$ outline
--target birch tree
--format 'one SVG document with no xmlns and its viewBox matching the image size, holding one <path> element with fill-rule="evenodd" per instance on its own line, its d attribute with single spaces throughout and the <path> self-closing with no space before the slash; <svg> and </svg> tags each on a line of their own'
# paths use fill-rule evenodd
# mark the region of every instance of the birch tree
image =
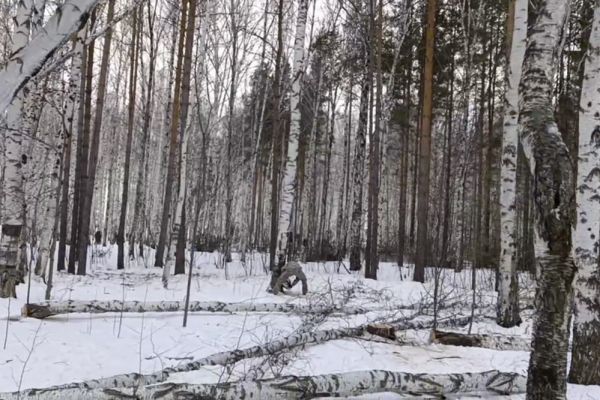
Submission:
<svg viewBox="0 0 600 400">
<path fill-rule="evenodd" d="M 278 221 L 278 230 L 279 236 L 277 250 L 277 258 L 273 272 L 272 287 L 276 281 L 287 256 L 288 246 L 293 241 L 292 208 L 296 199 L 296 169 L 298 154 L 298 144 L 300 132 L 300 100 L 304 66 L 304 44 L 309 0 L 299 0 L 293 54 L 293 67 L 292 90 L 290 99 L 291 117 L 290 131 L 281 192 L 281 202 Z"/>
<path fill-rule="evenodd" d="M 557 0 L 537 0 L 531 2 L 532 15 L 519 90 L 519 126 L 522 146 L 534 181 L 535 223 L 536 239 L 535 252 L 539 270 L 535 297 L 536 317 L 533 330 L 532 349 L 528 374 L 527 399 L 566 399 L 566 375 L 572 284 L 575 268 L 571 254 L 571 231 L 574 221 L 574 174 L 572 161 L 555 120 L 552 97 L 562 41 L 562 36 L 569 9 L 569 1 Z"/>
<path fill-rule="evenodd" d="M 54 14 L 35 37 L 28 43 L 15 49 L 9 61 L 0 73 L 0 84 L 3 89 L 0 93 L 0 110 L 4 112 L 13 99 L 28 81 L 38 73 L 55 51 L 68 41 L 72 33 L 83 27 L 88 18 L 91 11 L 99 0 L 67 0 Z"/>
<path fill-rule="evenodd" d="M 365 24 L 362 33 L 366 36 L 362 39 L 363 51 L 362 57 L 364 62 L 361 89 L 358 123 L 356 131 L 356 136 L 354 156 L 352 171 L 353 198 L 350 231 L 350 270 L 357 271 L 361 269 L 361 226 L 362 222 L 364 167 L 365 160 L 366 135 L 368 124 L 369 96 L 371 91 L 372 81 L 371 55 L 370 28 L 369 24 Z"/>
<path fill-rule="evenodd" d="M 513 0 L 510 2 L 507 29 L 507 47 L 509 51 L 506 75 L 506 85 L 504 119 L 502 145 L 501 184 L 500 189 L 501 247 L 499 270 L 497 321 L 500 326 L 511 327 L 520 323 L 517 273 L 516 266 L 516 173 L 518 142 L 518 88 L 525 51 L 527 31 L 527 16 L 528 0 Z"/>
<path fill-rule="evenodd" d="M 281 121 L 280 109 L 281 103 L 281 85 L 283 46 L 283 10 L 284 0 L 279 0 L 277 8 L 277 47 L 275 51 L 275 67 L 273 83 L 272 138 L 271 187 L 271 197 L 270 199 L 271 211 L 270 243 L 269 247 L 271 275 L 271 279 L 270 288 L 272 289 L 276 283 L 281 266 L 276 264 L 276 258 L 278 231 L 279 201 L 279 182 L 281 150 L 282 135 L 281 130 L 282 126 Z"/>
<path fill-rule="evenodd" d="M 22 233 L 24 226 L 25 211 L 24 207 L 25 201 L 23 187 L 23 165 L 27 161 L 22 158 L 22 117 L 24 102 L 24 95 L 20 92 L 12 101 L 8 107 L 5 120 L 3 122 L 5 107 L 0 108 L 0 121 L 3 125 L 5 139 L 4 154 L 5 169 L 4 174 L 4 202 L 2 212 L 2 231 L 0 237 L 0 297 L 16 296 L 15 287 L 22 279 L 22 272 L 19 267 Z M 29 40 L 33 0 L 19 2 L 15 23 L 16 27 L 12 41 L 12 53 L 16 54 L 25 48 Z M 9 70 L 7 65 L 5 73 Z"/>
<path fill-rule="evenodd" d="M 579 140 L 576 203 L 576 224 L 573 231 L 573 254 L 577 271 L 574 287 L 575 293 L 574 299 L 575 305 L 572 358 L 569 376 L 569 382 L 585 385 L 600 385 L 600 292 L 598 286 L 598 258 L 600 246 L 600 217 L 598 213 L 600 205 L 600 101 L 597 96 L 600 91 L 600 2 L 596 1 L 587 57 L 586 57 L 579 112 Z"/>
</svg>

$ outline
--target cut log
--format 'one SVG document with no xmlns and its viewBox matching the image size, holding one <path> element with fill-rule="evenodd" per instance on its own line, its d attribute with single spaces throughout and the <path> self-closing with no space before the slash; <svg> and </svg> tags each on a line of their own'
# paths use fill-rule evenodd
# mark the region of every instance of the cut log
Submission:
<svg viewBox="0 0 600 400">
<path fill-rule="evenodd" d="M 235 400 L 258 399 L 266 400 L 295 399 L 305 399 L 317 397 L 338 397 L 387 392 L 392 392 L 401 394 L 438 395 L 469 393 L 504 395 L 524 393 L 526 386 L 526 377 L 515 373 L 507 373 L 494 370 L 474 373 L 438 374 L 419 374 L 378 370 L 371 370 L 312 376 L 286 376 L 278 378 L 252 381 L 244 381 L 210 384 L 186 384 L 168 383 L 150 386 L 129 388 L 120 390 L 111 389 L 70 388 L 57 391 L 40 390 L 20 395 L 16 393 L 5 395 L 1 399 L 10 400 L 21 398 L 43 400 L 92 398 L 97 400 L 108 399 L 203 399 Z"/>
<path fill-rule="evenodd" d="M 385 339 L 396 340 L 396 336 L 394 327 L 390 325 L 386 324 L 371 324 L 367 325 L 366 329 L 368 333 L 385 338 Z"/>
<path fill-rule="evenodd" d="M 129 312 L 133 313 L 156 312 L 184 312 L 184 301 L 167 301 L 153 302 L 127 301 L 123 302 L 118 300 L 104 301 L 84 301 L 70 300 L 68 301 L 25 304 L 22 308 L 22 316 L 42 319 L 56 315 L 74 313 L 92 313 Z M 306 314 L 334 313 L 351 314 L 362 314 L 372 311 L 383 311 L 379 309 L 367 309 L 359 307 L 343 307 L 339 308 L 322 305 L 303 305 L 284 303 L 228 303 L 212 301 L 213 302 L 189 302 L 189 312 L 206 312 L 225 313 L 248 312 L 272 312 Z"/>
<path fill-rule="evenodd" d="M 447 345 L 469 347 L 478 347 L 499 350 L 524 351 L 531 351 L 530 341 L 520 337 L 512 336 L 493 335 L 481 334 L 466 334 L 454 332 L 448 332 L 436 330 L 432 332 L 432 342 Z"/>
<path fill-rule="evenodd" d="M 144 375 L 137 373 L 124 374 L 81 382 L 55 386 L 43 389 L 32 389 L 22 392 L 22 398 L 32 396 L 37 393 L 65 393 L 69 390 L 77 391 L 92 389 L 132 388 L 161 383 L 168 379 L 171 374 L 197 370 L 204 366 L 213 365 L 225 366 L 234 364 L 243 359 L 259 357 L 274 354 L 281 351 L 308 344 L 316 344 L 334 340 L 361 336 L 366 332 L 367 324 L 352 328 L 346 328 L 299 333 L 258 346 L 217 353 L 201 359 L 171 367 L 149 374 Z M 396 331 L 412 329 L 431 329 L 433 325 L 433 320 L 413 321 L 394 322 L 393 327 Z M 455 317 L 438 321 L 437 326 L 463 326 L 469 323 L 470 317 Z M 6 395 L 0 393 L 0 399 L 4 400 Z M 48 399 L 61 397 L 43 397 Z"/>
</svg>

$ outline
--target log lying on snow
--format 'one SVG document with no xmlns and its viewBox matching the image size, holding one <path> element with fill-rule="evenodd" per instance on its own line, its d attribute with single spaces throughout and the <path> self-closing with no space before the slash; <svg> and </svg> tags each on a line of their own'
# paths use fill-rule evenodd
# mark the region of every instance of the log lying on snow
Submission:
<svg viewBox="0 0 600 400">
<path fill-rule="evenodd" d="M 483 334 L 466 334 L 454 332 L 447 332 L 436 330 L 432 332 L 432 342 L 447 345 L 470 347 L 478 347 L 499 350 L 524 351 L 531 351 L 530 341 L 520 337 L 512 336 L 493 335 Z"/>
<path fill-rule="evenodd" d="M 84 301 L 70 300 L 66 301 L 25 304 L 22 309 L 23 316 L 41 319 L 56 315 L 75 313 L 99 313 L 124 312 L 133 313 L 156 312 L 184 312 L 184 301 L 169 301 L 151 302 L 111 300 L 107 301 Z M 311 314 L 329 313 L 362 314 L 372 311 L 381 311 L 380 309 L 374 310 L 357 307 L 344 307 L 340 308 L 322 305 L 303 305 L 284 303 L 227 303 L 214 301 L 204 302 L 195 301 L 189 304 L 189 312 L 220 312 L 225 313 L 248 312 L 269 312 Z"/>
<path fill-rule="evenodd" d="M 41 390 L 19 397 L 40 400 L 93 398 L 98 400 L 107 399 L 205 399 L 234 400 L 259 399 L 263 400 L 302 399 L 317 397 L 335 397 L 387 392 L 392 392 L 402 394 L 439 395 L 466 393 L 497 394 L 505 395 L 523 393 L 526 387 L 526 377 L 518 374 L 495 371 L 472 373 L 440 374 L 418 374 L 377 370 L 372 370 L 313 376 L 286 376 L 277 378 L 253 381 L 242 381 L 212 384 L 181 384 L 171 383 L 120 390 L 79 388 L 54 391 Z M 16 394 L 11 395 L 4 400 L 17 399 Z"/>
<path fill-rule="evenodd" d="M 172 374 L 197 370 L 204 366 L 211 366 L 218 365 L 225 366 L 234 364 L 241 360 L 274 354 L 284 350 L 307 344 L 316 344 L 339 339 L 363 336 L 367 331 L 369 324 L 356 327 L 297 333 L 265 344 L 247 348 L 217 353 L 197 360 L 171 367 L 149 374 L 129 373 L 81 382 L 55 386 L 43 389 L 31 389 L 21 392 L 20 398 L 34 398 L 42 392 L 48 397 L 38 397 L 44 399 L 63 398 L 61 397 L 52 397 L 54 393 L 62 393 L 71 390 L 125 388 L 141 387 L 160 383 L 166 381 Z M 395 330 L 422 329 L 430 329 L 433 325 L 433 320 L 417 321 L 409 321 L 398 322 L 393 325 Z M 469 324 L 470 317 L 458 317 L 450 319 L 438 321 L 438 326 L 457 326 Z M 0 400 L 16 398 L 16 394 L 0 394 Z"/>
</svg>

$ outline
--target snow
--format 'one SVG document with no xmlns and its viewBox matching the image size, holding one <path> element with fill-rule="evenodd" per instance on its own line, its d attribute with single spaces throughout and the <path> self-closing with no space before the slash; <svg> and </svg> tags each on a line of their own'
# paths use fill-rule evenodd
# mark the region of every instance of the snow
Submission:
<svg viewBox="0 0 600 400">
<path fill-rule="evenodd" d="M 256 345 L 289 335 L 314 317 L 279 313 L 191 313 L 187 328 L 182 327 L 182 313 L 109 314 L 74 314 L 55 316 L 42 321 L 18 316 L 27 296 L 27 284 L 18 286 L 18 298 L 10 301 L 10 318 L 7 322 L 9 300 L 0 300 L 0 336 L 4 342 L 7 323 L 6 349 L 0 351 L 0 392 L 62 384 L 130 372 L 150 373 L 166 367 L 224 351 Z M 298 288 L 289 296 L 276 296 L 265 292 L 269 282 L 261 264 L 268 259 L 260 254 L 248 255 L 246 263 L 239 262 L 239 256 L 225 269 L 219 269 L 219 254 L 197 253 L 192 284 L 192 300 L 234 302 L 290 302 L 298 304 L 341 304 L 344 298 L 349 299 L 346 305 L 366 307 L 375 310 L 367 315 L 337 316 L 313 322 L 312 330 L 358 325 L 378 317 L 408 316 L 416 311 L 401 307 L 430 301 L 433 285 L 410 282 L 411 268 L 403 268 L 401 279 L 398 267 L 391 263 L 381 263 L 379 272 L 380 280 L 374 281 L 350 274 L 336 262 L 303 264 L 309 282 L 309 296 L 302 297 Z M 197 371 L 175 374 L 169 379 L 174 382 L 211 383 L 257 376 L 268 377 L 278 374 L 312 375 L 372 369 L 434 373 L 479 372 L 493 369 L 526 374 L 529 356 L 527 352 L 458 347 L 427 343 L 429 332 L 410 331 L 402 334 L 423 345 L 401 345 L 362 339 L 338 340 L 291 350 L 281 356 L 243 360 L 231 368 L 208 366 Z M 161 286 L 161 269 L 130 263 L 123 272 L 116 270 L 116 246 L 103 257 L 95 259 L 88 276 L 72 276 L 62 273 L 56 275 L 51 300 L 137 300 L 141 301 L 184 300 L 187 276 L 172 276 L 168 290 Z M 470 269 L 459 273 L 444 270 L 442 294 L 448 303 L 470 299 Z M 531 310 L 524 312 L 524 323 L 519 327 L 507 329 L 499 327 L 489 318 L 473 324 L 473 332 L 517 335 L 529 338 L 531 330 Z M 493 271 L 479 271 L 477 301 L 481 307 L 495 302 Z M 569 385 L 568 400 L 600 399 L 600 387 Z M 45 284 L 34 278 L 31 284 L 31 302 L 44 301 Z M 355 397 L 362 399 L 403 399 L 394 393 Z M 148 248 L 146 265 L 151 265 L 152 255 Z M 483 313 L 493 315 L 493 308 L 483 308 Z M 501 398 L 523 399 L 524 395 Z M 521 281 L 530 279 L 524 274 Z"/>
</svg>

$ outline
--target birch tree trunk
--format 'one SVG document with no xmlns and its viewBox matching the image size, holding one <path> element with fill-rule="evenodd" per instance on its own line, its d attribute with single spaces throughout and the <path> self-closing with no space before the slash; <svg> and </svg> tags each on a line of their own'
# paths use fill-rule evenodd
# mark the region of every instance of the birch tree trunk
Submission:
<svg viewBox="0 0 600 400">
<path fill-rule="evenodd" d="M 21 92 L 0 107 L 0 121 L 3 125 L 4 144 L 4 198 L 3 209 L 0 210 L 2 231 L 0 235 L 0 298 L 16 297 L 15 286 L 22 281 L 24 272 L 19 266 L 22 236 L 25 223 L 23 164 L 27 162 L 23 157 L 22 143 L 23 139 L 22 128 L 23 120 L 24 94 Z M 26 47 L 29 40 L 33 0 L 25 0 L 18 3 L 17 14 L 14 21 L 16 25 L 12 40 L 12 53 L 17 55 Z M 4 80 L 11 78 L 1 75 L 9 73 L 10 61 L 5 70 L 0 72 L 0 85 L 3 89 L 1 96 L 8 93 L 8 89 L 4 85 Z M 13 55 L 12 59 L 16 64 L 19 60 Z"/>
<path fill-rule="evenodd" d="M 9 61 L 0 73 L 0 86 L 4 89 L 0 93 L 0 111 L 4 112 L 8 106 L 27 82 L 39 72 L 49 58 L 53 55 L 55 51 L 68 41 L 72 33 L 82 28 L 88 18 L 89 14 L 99 0 L 67 0 L 55 13 L 35 37 L 30 42 L 16 47 Z"/>
<path fill-rule="evenodd" d="M 573 233 L 574 247 L 573 252 L 577 273 L 574 288 L 575 307 L 573 337 L 573 347 L 569 382 L 585 385 L 600 385 L 600 293 L 598 286 L 598 260 L 600 241 L 600 217 L 598 213 L 600 205 L 600 101 L 597 96 L 600 91 L 600 2 L 596 1 L 587 57 L 586 58 L 579 112 L 579 146 L 576 199 L 577 219 Z"/>
<path fill-rule="evenodd" d="M 499 269 L 500 275 L 498 290 L 497 323 L 504 327 L 511 327 L 520 324 L 517 272 L 516 265 L 516 204 L 517 176 L 516 172 L 518 143 L 518 99 L 519 93 L 518 88 L 526 45 L 528 0 L 512 0 L 510 4 L 507 28 L 507 46 L 510 50 L 507 66 L 504 119 L 502 145 L 501 181 L 500 192 L 501 248 Z"/>
<path fill-rule="evenodd" d="M 272 288 L 281 272 L 281 268 L 285 262 L 287 255 L 287 248 L 293 239 L 292 208 L 296 199 L 296 169 L 298 154 L 298 144 L 300 132 L 300 122 L 301 118 L 300 101 L 301 92 L 304 69 L 303 65 L 304 59 L 304 46 L 308 6 L 309 0 L 299 0 L 294 45 L 292 91 L 290 99 L 291 119 L 290 129 L 281 192 L 281 197 L 278 222 L 278 232 L 279 236 L 277 250 L 277 258 L 271 282 Z"/>
<path fill-rule="evenodd" d="M 533 328 L 532 353 L 530 358 L 528 376 L 527 399 L 566 399 L 566 375 L 572 284 L 575 268 L 571 254 L 571 231 L 574 221 L 574 175 L 572 161 L 555 120 L 552 99 L 565 22 L 568 17 L 570 1 L 558 0 L 538 0 L 532 2 L 533 14 L 529 24 L 528 41 L 524 59 L 519 98 L 520 115 L 519 120 L 522 145 L 534 183 L 536 245 L 535 249 L 539 272 L 535 300 L 537 315 Z"/>
<path fill-rule="evenodd" d="M 143 302 L 137 301 L 82 301 L 70 300 L 51 302 L 26 304 L 21 311 L 24 316 L 42 319 L 57 315 L 76 313 L 89 313 L 93 314 L 126 312 L 133 313 L 156 312 L 179 312 L 184 311 L 185 302 L 177 301 Z M 362 314 L 374 311 L 382 311 L 377 309 L 357 307 L 335 307 L 316 305 L 301 305 L 289 303 L 226 303 L 215 301 L 203 302 L 195 301 L 188 304 L 188 311 L 194 312 L 234 313 L 265 312 L 304 314 L 329 314 L 334 313 L 348 315 Z M 415 308 L 415 305 L 407 305 L 407 308 Z M 406 309 L 401 306 L 399 308 Z"/>
<path fill-rule="evenodd" d="M 225 191 L 225 226 L 223 251 L 225 259 L 225 263 L 232 262 L 231 251 L 231 243 L 233 236 L 233 231 L 234 227 L 232 221 L 233 192 L 232 189 L 232 158 L 233 136 L 233 125 L 238 79 L 238 54 L 239 50 L 238 41 L 239 32 L 240 28 L 237 21 L 236 14 L 237 13 L 235 0 L 231 0 L 229 6 L 229 19 L 231 34 L 231 62 L 230 69 L 231 73 L 230 80 L 228 106 L 228 114 L 226 145 L 226 150 L 227 158 L 225 176 Z"/>
<path fill-rule="evenodd" d="M 343 397 L 390 392 L 401 394 L 443 397 L 453 394 L 457 395 L 470 393 L 494 395 L 507 395 L 523 393 L 525 389 L 526 377 L 515 373 L 508 373 L 495 370 L 472 373 L 432 374 L 419 374 L 381 370 L 366 370 L 314 376 L 283 376 L 275 378 L 250 381 L 239 381 L 208 384 L 166 383 L 158 385 L 131 388 L 123 390 L 78 388 L 55 391 L 42 390 L 25 392 L 25 394 L 13 393 L 2 395 L 5 400 L 20 399 L 32 399 L 43 400 L 92 398 L 100 400 L 117 399 L 201 399 L 239 400 L 259 399 L 266 400 L 296 400 L 326 397 Z"/>
<path fill-rule="evenodd" d="M 370 74 L 372 78 L 375 67 L 377 68 L 375 84 L 377 90 L 376 95 L 372 94 L 375 98 L 375 115 L 374 128 L 371 137 L 369 148 L 370 152 L 369 161 L 368 204 L 368 210 L 367 215 L 368 227 L 367 242 L 365 258 L 365 278 L 372 279 L 377 279 L 378 259 L 378 238 L 379 216 L 380 167 L 380 139 L 384 131 L 387 120 L 382 114 L 382 57 L 383 25 L 382 2 L 379 0 L 377 8 L 378 17 L 376 22 L 375 0 L 370 0 L 369 5 L 371 21 L 370 37 L 371 45 L 375 49 L 371 53 Z"/>
<path fill-rule="evenodd" d="M 361 268 L 361 242 L 363 190 L 366 137 L 366 133 L 368 121 L 369 99 L 370 88 L 372 84 L 372 78 L 370 65 L 372 61 L 371 58 L 371 45 L 365 42 L 364 55 L 364 67 L 363 81 L 361 87 L 361 92 L 359 116 L 356 135 L 354 161 L 352 170 L 353 180 L 352 185 L 353 197 L 350 231 L 351 236 L 350 241 L 350 270 L 358 272 Z"/>
<path fill-rule="evenodd" d="M 271 195 L 270 203 L 271 207 L 271 217 L 269 253 L 270 260 L 269 261 L 271 272 L 271 280 L 269 288 L 272 289 L 277 281 L 282 265 L 278 265 L 278 260 L 276 259 L 278 234 L 279 200 L 279 184 L 281 149 L 282 139 L 283 135 L 281 131 L 282 126 L 281 121 L 281 84 L 283 48 L 283 0 L 279 0 L 277 11 L 277 47 L 275 57 L 275 69 L 273 83 L 272 138 Z"/>
</svg>

